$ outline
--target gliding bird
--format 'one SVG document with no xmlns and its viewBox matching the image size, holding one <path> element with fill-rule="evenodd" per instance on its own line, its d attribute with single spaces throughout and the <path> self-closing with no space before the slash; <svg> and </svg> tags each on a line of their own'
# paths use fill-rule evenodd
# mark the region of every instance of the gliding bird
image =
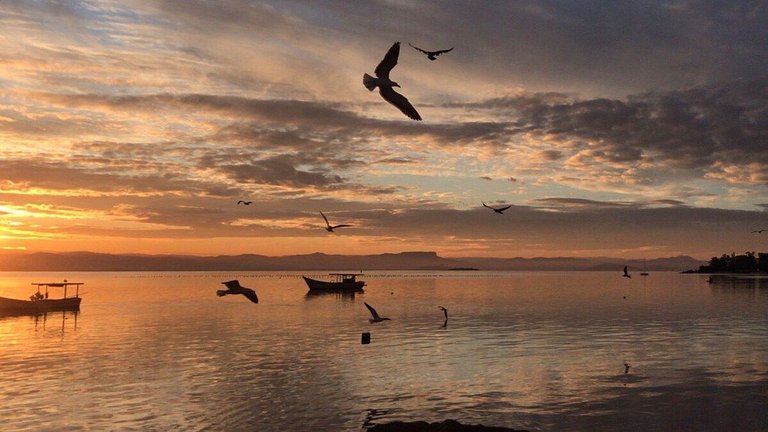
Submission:
<svg viewBox="0 0 768 432">
<path fill-rule="evenodd" d="M 370 91 L 373 91 L 378 85 L 380 94 L 385 100 L 396 107 L 408 117 L 414 120 L 422 120 L 421 116 L 411 104 L 406 97 L 394 91 L 393 87 L 401 87 L 395 82 L 390 80 L 389 73 L 396 65 L 399 57 L 400 43 L 396 41 L 375 69 L 376 78 L 365 73 L 363 79 L 364 86 Z"/>
<path fill-rule="evenodd" d="M 325 229 L 329 232 L 333 232 L 335 228 L 346 227 L 351 227 L 352 225 L 347 224 L 343 224 L 332 226 L 330 224 L 326 216 L 321 211 L 320 213 L 327 225 Z"/>
<path fill-rule="evenodd" d="M 227 295 L 242 294 L 252 302 L 254 303 L 258 303 L 258 298 L 254 290 L 249 288 L 243 287 L 240 285 L 238 280 L 229 280 L 231 281 L 221 282 L 229 289 L 225 290 L 217 290 L 216 292 L 217 296 L 221 297 Z"/>
<path fill-rule="evenodd" d="M 495 212 L 499 214 L 504 214 L 502 213 L 512 207 L 509 205 L 505 207 L 497 208 L 491 207 L 487 205 L 484 202 L 482 203 L 484 207 L 491 209 Z"/>
<path fill-rule="evenodd" d="M 367 307 L 371 314 L 373 318 L 368 320 L 370 323 L 374 323 L 381 322 L 386 320 L 390 320 L 390 318 L 384 317 L 380 317 L 374 308 L 368 304 L 364 302 L 364 305 Z"/>
<path fill-rule="evenodd" d="M 764 231 L 768 231 L 768 229 L 759 229 L 761 230 L 757 230 L 750 232 L 752 233 L 756 233 L 760 234 L 764 232 Z"/>
<path fill-rule="evenodd" d="M 436 57 L 444 53 L 445 53 L 449 52 L 453 50 L 453 47 L 449 49 L 444 50 L 430 51 L 424 50 L 413 45 L 409 43 L 410 46 L 420 52 L 426 55 L 429 59 L 433 61 L 436 60 Z"/>
<path fill-rule="evenodd" d="M 241 204 L 241 203 L 245 205 L 249 205 L 253 202 L 251 201 L 247 201 L 239 200 L 237 203 L 237 205 Z"/>
</svg>

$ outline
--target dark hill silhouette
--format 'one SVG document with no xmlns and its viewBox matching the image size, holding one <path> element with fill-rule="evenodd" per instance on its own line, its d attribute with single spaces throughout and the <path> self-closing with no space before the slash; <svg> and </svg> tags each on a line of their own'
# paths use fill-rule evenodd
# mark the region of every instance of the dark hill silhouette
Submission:
<svg viewBox="0 0 768 432">
<path fill-rule="evenodd" d="M 273 257 L 253 254 L 208 256 L 116 254 L 84 252 L 54 253 L 9 251 L 0 253 L 0 271 L 185 271 L 330 270 L 447 270 L 454 268 L 470 267 L 482 270 L 594 270 L 616 271 L 626 265 L 636 269 L 642 268 L 643 260 L 628 260 L 620 258 L 571 258 L 567 257 L 541 258 L 444 258 L 433 252 L 407 252 L 370 255 L 331 255 L 319 253 Z M 647 260 L 648 271 L 679 271 L 697 267 L 707 262 L 684 256 Z"/>
</svg>

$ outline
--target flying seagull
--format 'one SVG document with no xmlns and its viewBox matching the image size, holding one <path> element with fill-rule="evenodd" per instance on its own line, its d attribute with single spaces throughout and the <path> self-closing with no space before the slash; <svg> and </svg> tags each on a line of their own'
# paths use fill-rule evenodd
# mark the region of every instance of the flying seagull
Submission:
<svg viewBox="0 0 768 432">
<path fill-rule="evenodd" d="M 424 50 L 413 45 L 409 43 L 410 46 L 418 51 L 419 51 L 425 54 L 429 59 L 433 61 L 436 60 L 437 56 L 441 55 L 441 54 L 449 52 L 453 50 L 453 47 L 449 49 L 444 50 L 430 51 Z"/>
<path fill-rule="evenodd" d="M 628 278 L 631 278 L 631 276 L 628 272 L 628 266 L 625 266 L 623 272 L 625 273 L 621 276 Z"/>
<path fill-rule="evenodd" d="M 764 231 L 768 231 L 768 229 L 759 229 L 761 230 L 757 230 L 750 232 L 752 233 L 756 233 L 760 234 L 764 232 Z"/>
<path fill-rule="evenodd" d="M 448 312 L 447 308 L 446 308 L 442 306 L 438 306 L 438 308 L 442 310 L 445 316 L 445 317 L 446 322 L 448 318 Z"/>
<path fill-rule="evenodd" d="M 216 292 L 217 296 L 221 297 L 227 295 L 242 294 L 247 298 L 254 303 L 258 303 L 258 298 L 254 290 L 249 288 L 243 287 L 240 285 L 238 280 L 229 280 L 231 281 L 221 282 L 229 289 L 223 290 L 217 290 Z"/>
<path fill-rule="evenodd" d="M 400 48 L 400 43 L 396 41 L 386 54 L 384 58 L 378 65 L 375 70 L 376 79 L 365 72 L 363 79 L 364 86 L 370 91 L 373 91 L 378 85 L 380 94 L 385 100 L 396 107 L 408 117 L 414 120 L 422 120 L 421 116 L 411 104 L 406 97 L 394 91 L 393 87 L 401 87 L 395 82 L 390 80 L 389 75 L 390 71 L 396 66 L 398 60 Z"/>
<path fill-rule="evenodd" d="M 251 201 L 247 201 L 239 200 L 237 203 L 237 205 L 241 204 L 241 203 L 245 205 L 249 205 L 253 202 Z"/>
<path fill-rule="evenodd" d="M 505 207 L 497 208 L 491 207 L 487 205 L 483 202 L 483 206 L 487 208 L 491 209 L 495 212 L 499 214 L 504 214 L 502 213 L 512 207 L 509 205 Z"/>
<path fill-rule="evenodd" d="M 333 231 L 337 228 L 346 227 L 351 227 L 352 225 L 347 224 L 343 224 L 332 226 L 329 222 L 326 216 L 320 210 L 320 213 L 327 225 L 325 229 L 329 232 L 335 232 Z"/>
<path fill-rule="evenodd" d="M 368 320 L 370 323 L 374 323 L 381 322 L 386 320 L 390 320 L 390 318 L 384 317 L 380 317 L 374 308 L 368 304 L 364 302 L 364 305 L 367 307 L 371 314 L 373 318 Z"/>
</svg>

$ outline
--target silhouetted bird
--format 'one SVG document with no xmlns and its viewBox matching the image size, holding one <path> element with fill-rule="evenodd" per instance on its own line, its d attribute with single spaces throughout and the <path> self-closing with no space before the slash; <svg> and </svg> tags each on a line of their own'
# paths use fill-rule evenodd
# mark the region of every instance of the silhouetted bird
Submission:
<svg viewBox="0 0 768 432">
<path fill-rule="evenodd" d="M 448 317 L 448 312 L 447 308 L 446 308 L 442 306 L 438 306 L 438 308 L 442 310 L 444 313 L 445 318 L 447 321 Z"/>
<path fill-rule="evenodd" d="M 247 298 L 254 303 L 258 303 L 258 298 L 254 290 L 244 287 L 240 285 L 238 280 L 230 280 L 232 281 L 221 282 L 229 289 L 225 290 L 217 290 L 216 292 L 217 296 L 221 297 L 227 295 L 243 294 Z"/>
<path fill-rule="evenodd" d="M 631 278 L 631 276 L 628 272 L 628 266 L 625 266 L 623 272 L 625 273 L 622 276 L 624 277 Z"/>
<path fill-rule="evenodd" d="M 395 82 L 390 80 L 389 75 L 390 71 L 396 66 L 399 55 L 400 43 L 396 42 L 388 51 L 383 59 L 375 69 L 376 78 L 365 73 L 363 79 L 364 86 L 370 91 L 373 91 L 378 85 L 380 94 L 385 100 L 396 107 L 408 117 L 414 120 L 422 120 L 420 115 L 410 103 L 406 97 L 394 91 L 393 87 L 401 87 Z"/>
<path fill-rule="evenodd" d="M 253 202 L 251 201 L 247 201 L 239 200 L 237 203 L 238 205 L 242 203 L 242 204 L 247 205 L 249 205 Z"/>
<path fill-rule="evenodd" d="M 332 226 L 329 222 L 326 216 L 321 211 L 320 213 L 327 225 L 325 229 L 329 232 L 333 232 L 336 228 L 347 227 L 351 227 L 352 225 L 347 224 L 343 224 Z"/>
<path fill-rule="evenodd" d="M 629 371 L 631 366 L 625 361 L 624 364 L 625 370 L 625 374 L 628 374 Z"/>
<path fill-rule="evenodd" d="M 390 318 L 384 317 L 380 317 L 374 308 L 368 304 L 364 302 L 364 305 L 367 307 L 371 314 L 373 318 L 368 320 L 371 323 L 375 323 L 387 320 L 390 320 Z"/>
<path fill-rule="evenodd" d="M 433 61 L 436 60 L 436 57 L 444 53 L 445 53 L 449 52 L 453 50 L 453 47 L 449 49 L 444 50 L 430 51 L 424 50 L 413 45 L 409 43 L 410 46 L 418 51 L 419 51 L 425 54 L 429 59 Z"/>
<path fill-rule="evenodd" d="M 768 231 L 768 229 L 759 229 L 761 230 L 757 230 L 750 232 L 753 233 L 759 233 L 759 234 L 764 232 L 767 231 Z"/>
<path fill-rule="evenodd" d="M 491 209 L 495 212 L 499 214 L 504 214 L 502 213 L 512 207 L 511 206 L 511 205 L 505 207 L 497 208 L 491 207 L 487 205 L 484 202 L 482 203 L 484 207 Z"/>
</svg>

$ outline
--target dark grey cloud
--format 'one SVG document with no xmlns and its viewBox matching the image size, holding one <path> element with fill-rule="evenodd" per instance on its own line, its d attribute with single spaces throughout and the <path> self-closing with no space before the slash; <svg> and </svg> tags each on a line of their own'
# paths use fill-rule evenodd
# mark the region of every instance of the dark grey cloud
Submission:
<svg viewBox="0 0 768 432">
<path fill-rule="evenodd" d="M 656 165 L 689 170 L 695 176 L 701 176 L 708 172 L 716 172 L 724 166 L 753 164 L 751 182 L 768 184 L 768 114 L 768 77 L 749 81 L 745 80 L 694 87 L 683 90 L 664 92 L 655 91 L 631 96 L 625 100 L 603 99 L 579 100 L 545 94 L 533 94 L 500 98 L 464 106 L 506 111 L 507 115 L 516 119 L 509 133 L 523 133 L 563 145 L 562 150 L 546 150 L 539 153 L 541 159 L 552 161 L 562 158 L 568 150 L 572 154 L 585 149 L 576 160 L 582 163 L 601 162 L 631 163 L 645 160 Z"/>
<path fill-rule="evenodd" d="M 19 187 L 30 187 L 54 190 L 85 190 L 109 193 L 121 192 L 128 193 L 166 193 L 197 194 L 221 196 L 233 196 L 237 193 L 236 189 L 208 182 L 190 179 L 179 173 L 170 172 L 162 173 L 140 173 L 112 168 L 91 169 L 79 167 L 72 163 L 50 162 L 40 159 L 26 159 L 22 160 L 0 160 L 0 170 L 3 174 L 2 181 L 12 183 Z"/>
<path fill-rule="evenodd" d="M 279 185 L 284 185 L 296 187 L 306 187 L 310 186 L 323 187 L 342 183 L 343 179 L 339 176 L 330 174 L 319 170 L 314 172 L 300 170 L 296 168 L 297 162 L 296 158 L 290 155 L 280 155 L 246 164 L 224 165 L 216 166 L 216 169 L 230 176 L 237 182 L 244 183 Z"/>
<path fill-rule="evenodd" d="M 598 0 L 567 2 L 547 0 L 519 2 L 485 1 L 480 8 L 460 0 L 436 3 L 395 5 L 389 2 L 358 2 L 354 5 L 339 0 L 312 4 L 297 1 L 281 2 L 279 9 L 313 24 L 342 34 L 364 46 L 374 38 L 388 40 L 409 40 L 428 46 L 456 45 L 456 50 L 440 60 L 447 64 L 455 61 L 467 74 L 538 89 L 576 89 L 582 93 L 591 91 L 613 96 L 635 93 L 655 88 L 668 89 L 742 77 L 749 79 L 759 76 L 768 60 L 768 6 L 762 1 L 725 2 L 714 0 L 647 1 L 643 2 L 621 1 L 606 2 Z"/>
</svg>

